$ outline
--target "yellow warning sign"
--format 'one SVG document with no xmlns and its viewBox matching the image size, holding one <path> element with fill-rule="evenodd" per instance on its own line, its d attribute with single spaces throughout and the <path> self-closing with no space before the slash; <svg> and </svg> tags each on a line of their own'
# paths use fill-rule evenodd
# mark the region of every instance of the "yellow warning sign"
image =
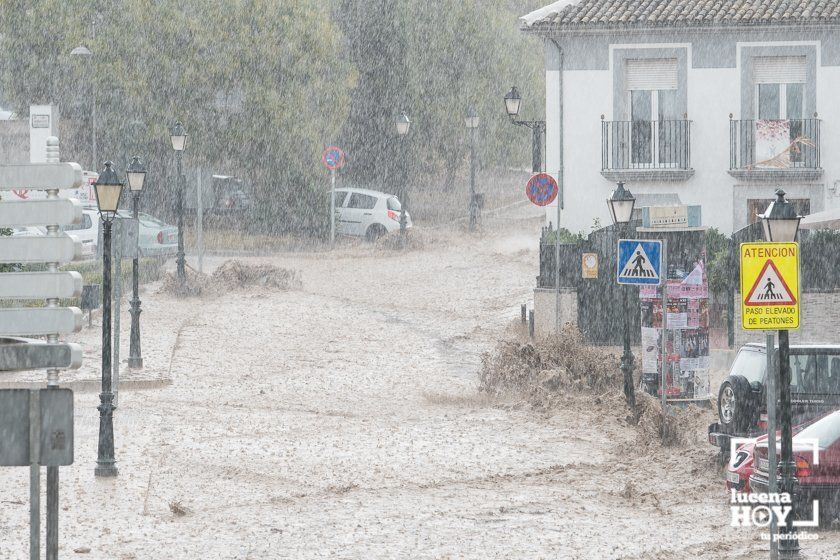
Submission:
<svg viewBox="0 0 840 560">
<path fill-rule="evenodd" d="M 740 249 L 742 328 L 749 330 L 764 330 L 797 329 L 799 325 L 800 308 L 799 303 L 799 247 L 797 243 L 742 243 Z"/>
</svg>

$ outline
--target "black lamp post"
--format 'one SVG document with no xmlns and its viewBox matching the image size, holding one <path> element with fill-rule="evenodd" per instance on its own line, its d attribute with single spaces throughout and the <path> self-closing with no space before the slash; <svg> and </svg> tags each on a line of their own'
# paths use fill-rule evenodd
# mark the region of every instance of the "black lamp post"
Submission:
<svg viewBox="0 0 840 560">
<path fill-rule="evenodd" d="M 474 107 L 470 106 L 467 110 L 465 117 L 465 123 L 467 128 L 470 132 L 470 190 L 469 213 L 469 230 L 474 232 L 477 222 L 478 206 L 475 191 L 475 130 L 479 127 L 480 119 Z"/>
<path fill-rule="evenodd" d="M 630 286 L 622 286 L 622 303 L 624 319 L 623 350 L 620 367 L 623 373 L 624 381 L 624 392 L 627 402 L 635 415 L 636 409 L 633 377 L 634 361 L 630 345 L 630 312 L 627 293 Z M 619 182 L 611 197 L 606 200 L 614 223 L 618 230 L 629 237 L 630 231 L 630 223 L 635 203 L 635 199 L 629 190 L 624 188 L 624 182 Z M 663 332 L 663 345 L 665 338 Z"/>
<path fill-rule="evenodd" d="M 143 361 L 141 351 L 140 328 L 141 301 L 139 299 L 139 268 L 138 255 L 135 254 L 132 263 L 132 296 L 130 312 L 131 316 L 130 343 L 130 349 L 128 364 L 129 368 L 143 368 Z M 133 196 L 133 217 L 139 225 L 139 201 L 144 185 L 146 170 L 139 158 L 135 156 L 126 171 L 129 187 Z"/>
<path fill-rule="evenodd" d="M 402 177 L 400 178 L 402 186 L 400 190 L 400 219 L 399 219 L 401 235 L 405 236 L 407 223 L 406 212 L 407 198 L 406 183 L 407 177 L 405 151 L 403 144 L 403 140 L 409 131 L 410 125 L 410 120 L 404 111 L 395 118 L 395 126 L 397 134 L 400 139 L 400 149 L 401 169 Z M 403 236 L 403 244 L 405 240 Z"/>
<path fill-rule="evenodd" d="M 180 121 L 176 121 L 170 131 L 170 137 L 172 146 L 176 153 L 178 182 L 177 191 L 178 237 L 178 246 L 176 262 L 177 264 L 177 275 L 181 291 L 184 291 L 186 286 L 184 240 L 184 211 L 183 207 L 184 189 L 184 184 L 182 172 L 182 154 L 185 149 L 187 141 L 187 133 Z"/>
<path fill-rule="evenodd" d="M 796 465 L 793 458 L 792 443 L 791 395 L 790 387 L 791 375 L 789 356 L 789 341 L 788 330 L 778 330 L 779 340 L 778 362 L 779 366 L 779 399 L 781 438 L 781 459 L 779 466 L 781 474 L 780 489 L 782 493 L 787 493 L 792 500 L 796 483 L 795 476 Z M 766 240 L 772 242 L 795 242 L 801 217 L 796 214 L 793 204 L 785 200 L 785 192 L 779 188 L 775 193 L 777 198 L 768 207 L 764 214 L 760 215 Z M 791 510 L 784 525 L 779 528 L 781 534 L 789 534 L 790 538 L 783 537 L 779 539 L 779 558 L 798 558 L 800 549 L 793 526 L 794 514 Z"/>
<path fill-rule="evenodd" d="M 532 121 L 517 120 L 521 104 L 521 96 L 517 88 L 514 85 L 509 92 L 504 96 L 505 108 L 508 115 L 512 123 L 519 126 L 524 126 L 532 130 L 532 170 L 536 173 L 542 171 L 542 157 L 541 153 L 542 135 L 544 134 L 546 125 L 545 121 L 536 120 Z"/>
<path fill-rule="evenodd" d="M 95 476 L 112 477 L 118 474 L 115 460 L 113 423 L 114 395 L 112 391 L 111 336 L 111 226 L 117 212 L 123 188 L 123 184 L 112 167 L 113 163 L 108 160 L 94 185 L 98 208 L 103 225 L 103 271 L 102 292 L 103 302 L 102 325 L 102 389 L 99 408 L 100 417 L 97 462 Z"/>
</svg>

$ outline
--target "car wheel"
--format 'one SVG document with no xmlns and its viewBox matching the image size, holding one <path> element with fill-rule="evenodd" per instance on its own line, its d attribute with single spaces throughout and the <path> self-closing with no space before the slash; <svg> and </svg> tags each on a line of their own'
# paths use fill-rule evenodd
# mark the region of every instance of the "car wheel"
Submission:
<svg viewBox="0 0 840 560">
<path fill-rule="evenodd" d="M 742 376 L 729 376 L 721 386 L 718 397 L 718 411 L 721 424 L 726 432 L 732 434 L 740 434 L 747 431 L 751 414 L 750 389 L 749 381 Z"/>
<path fill-rule="evenodd" d="M 380 238 L 388 232 L 382 225 L 378 224 L 373 224 L 367 229 L 365 237 L 368 242 L 375 242 Z"/>
</svg>

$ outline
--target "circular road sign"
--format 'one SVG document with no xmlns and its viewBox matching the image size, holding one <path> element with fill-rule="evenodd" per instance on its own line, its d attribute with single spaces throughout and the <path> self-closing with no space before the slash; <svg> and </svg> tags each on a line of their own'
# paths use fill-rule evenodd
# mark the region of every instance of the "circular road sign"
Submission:
<svg viewBox="0 0 840 560">
<path fill-rule="evenodd" d="M 325 166 L 330 170 L 336 170 L 342 168 L 345 162 L 345 153 L 339 148 L 334 146 L 330 146 L 325 149 L 322 156 L 322 160 Z"/>
<path fill-rule="evenodd" d="M 558 186 L 554 178 L 550 175 L 546 173 L 538 173 L 530 178 L 526 186 L 526 194 L 530 201 L 536 205 L 541 206 L 546 206 L 555 200 L 558 193 Z"/>
</svg>

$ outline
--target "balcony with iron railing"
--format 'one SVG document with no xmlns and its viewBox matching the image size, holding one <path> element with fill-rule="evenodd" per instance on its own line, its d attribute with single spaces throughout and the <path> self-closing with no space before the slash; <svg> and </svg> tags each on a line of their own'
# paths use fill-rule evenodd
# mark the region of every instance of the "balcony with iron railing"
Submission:
<svg viewBox="0 0 840 560">
<path fill-rule="evenodd" d="M 740 180 L 749 181 L 806 180 L 819 180 L 823 173 L 820 162 L 820 120 L 816 118 L 811 119 L 737 120 L 730 117 L 730 175 Z"/>
<path fill-rule="evenodd" d="M 602 175 L 612 181 L 682 181 L 691 177 L 694 172 L 690 163 L 690 138 L 691 120 L 679 120 L 643 121 L 639 120 L 623 121 L 605 121 L 602 116 Z"/>
</svg>

